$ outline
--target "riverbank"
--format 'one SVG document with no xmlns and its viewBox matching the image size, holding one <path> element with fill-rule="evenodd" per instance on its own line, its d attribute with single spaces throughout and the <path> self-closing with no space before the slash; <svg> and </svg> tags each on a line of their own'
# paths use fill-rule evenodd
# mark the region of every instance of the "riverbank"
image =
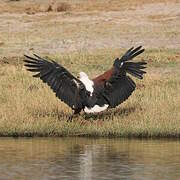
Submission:
<svg viewBox="0 0 180 180">
<path fill-rule="evenodd" d="M 72 122 L 66 122 L 72 112 L 70 108 L 56 98 L 54 94 L 47 85 L 43 84 L 40 80 L 33 78 L 31 73 L 27 72 L 23 66 L 23 57 L 5 58 L 1 59 L 0 70 L 0 120 L 0 136 L 70 136 L 115 137 L 180 137 L 180 98 L 179 94 L 180 84 L 180 55 L 178 50 L 174 49 L 165 49 L 155 50 L 146 50 L 144 54 L 135 59 L 140 60 L 145 60 L 148 64 L 147 73 L 142 81 L 134 79 L 137 84 L 137 89 L 129 99 L 115 109 L 96 115 L 86 115 L 83 113 L 79 116 L 74 118 Z M 91 52 L 83 52 L 68 54 L 64 54 L 60 56 L 54 55 L 48 56 L 67 67 L 76 75 L 80 71 L 85 71 L 91 77 L 98 75 L 108 69 L 112 64 L 115 57 L 120 57 L 125 50 L 108 50 L 110 51 L 102 50 Z"/>
<path fill-rule="evenodd" d="M 179 15 L 180 3 L 176 0 L 145 0 L 132 0 L 128 1 L 124 0 L 110 0 L 86 1 L 78 0 L 74 1 L 64 0 L 62 2 L 46 0 L 24 0 L 14 1 L 3 1 L 0 5 L 0 20 L 1 24 L 0 29 L 0 136 L 67 136 L 120 137 L 180 137 L 180 98 L 179 94 L 180 84 L 180 26 Z M 75 75 L 82 71 L 86 72 L 92 78 L 102 73 L 111 67 L 114 59 L 121 56 L 124 52 L 132 46 L 138 46 L 141 45 L 147 50 L 135 60 L 144 60 L 148 63 L 147 73 L 142 81 L 136 80 L 137 85 L 137 89 L 129 99 L 118 107 L 98 115 L 89 116 L 82 113 L 79 117 L 73 119 L 73 122 L 67 122 L 67 120 L 72 113 L 71 109 L 56 98 L 52 91 L 44 84 L 40 81 L 32 77 L 31 73 L 26 71 L 23 65 L 23 54 L 31 55 L 35 53 L 45 57 L 53 58 L 66 67 Z"/>
</svg>

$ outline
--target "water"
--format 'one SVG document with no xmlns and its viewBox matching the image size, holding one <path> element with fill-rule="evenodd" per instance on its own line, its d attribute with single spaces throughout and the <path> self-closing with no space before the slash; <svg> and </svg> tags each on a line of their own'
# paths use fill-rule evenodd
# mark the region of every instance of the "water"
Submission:
<svg viewBox="0 0 180 180">
<path fill-rule="evenodd" d="M 117 139 L 99 139 L 77 138 L 20 138 L 16 139 L 10 138 L 0 138 L 0 180 L 7 180 L 5 179 L 14 180 L 55 180 L 59 179 L 66 180 L 93 180 L 98 179 L 107 180 L 131 179 L 144 180 L 167 180 L 165 179 L 172 180 L 180 179 L 180 141 L 176 140 L 139 140 Z"/>
</svg>

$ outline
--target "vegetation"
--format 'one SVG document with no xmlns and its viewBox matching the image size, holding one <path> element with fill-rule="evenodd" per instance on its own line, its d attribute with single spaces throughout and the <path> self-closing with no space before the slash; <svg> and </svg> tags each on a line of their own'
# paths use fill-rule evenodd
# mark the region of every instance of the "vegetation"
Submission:
<svg viewBox="0 0 180 180">
<path fill-rule="evenodd" d="M 179 2 L 176 0 L 110 0 L 112 1 L 102 0 L 95 1 L 89 0 L 79 0 L 73 1 L 65 0 L 61 1 L 51 0 L 24 0 L 14 1 L 2 1 L 0 4 L 0 17 L 1 21 L 0 36 L 0 136 L 87 136 L 120 137 L 180 137 L 180 98 L 179 94 L 180 84 L 180 44 L 178 40 L 180 39 Z M 145 60 L 148 64 L 147 73 L 142 81 L 136 80 L 137 86 L 136 90 L 128 100 L 116 108 L 96 115 L 87 115 L 83 114 L 73 119 L 73 122 L 66 122 L 72 113 L 71 109 L 55 97 L 53 93 L 47 85 L 43 84 L 40 80 L 33 78 L 31 73 L 27 72 L 23 66 L 24 52 L 28 55 L 35 53 L 55 59 L 76 75 L 81 71 L 86 72 L 92 78 L 110 68 L 115 58 L 120 56 L 132 45 L 136 46 L 141 45 L 145 46 L 146 51 L 135 60 Z"/>
<path fill-rule="evenodd" d="M 67 121 L 72 112 L 70 108 L 56 98 L 53 93 L 47 85 L 43 84 L 40 80 L 33 78 L 31 73 L 27 72 L 23 66 L 23 58 L 6 59 L 6 61 L 1 61 L 0 72 L 0 135 L 3 136 L 87 136 L 120 137 L 180 137 L 180 98 L 179 94 L 180 84 L 180 55 L 177 49 L 164 49 L 159 51 L 155 50 L 148 50 L 137 59 L 140 60 L 145 59 L 148 63 L 147 74 L 143 80 L 135 80 L 137 83 L 137 89 L 127 101 L 115 109 L 95 115 L 86 115 L 83 113 L 79 116 L 73 119 L 73 123 Z M 115 57 L 120 55 L 125 51 L 118 52 L 115 50 L 109 51 L 101 50 L 90 53 L 82 52 L 59 56 L 52 55 L 51 57 L 70 69 L 76 76 L 79 71 L 86 71 L 90 77 L 97 75 L 110 67 Z"/>
</svg>

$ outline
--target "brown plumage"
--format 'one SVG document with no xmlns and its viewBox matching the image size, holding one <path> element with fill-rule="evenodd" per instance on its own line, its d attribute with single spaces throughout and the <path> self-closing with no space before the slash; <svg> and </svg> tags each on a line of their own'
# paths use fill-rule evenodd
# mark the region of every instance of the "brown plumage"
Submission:
<svg viewBox="0 0 180 180">
<path fill-rule="evenodd" d="M 105 83 L 109 78 L 110 80 L 110 78 L 115 71 L 114 67 L 111 68 L 111 69 L 105 72 L 97 77 L 91 80 L 95 83 L 93 84 L 97 84 L 101 85 Z"/>
</svg>

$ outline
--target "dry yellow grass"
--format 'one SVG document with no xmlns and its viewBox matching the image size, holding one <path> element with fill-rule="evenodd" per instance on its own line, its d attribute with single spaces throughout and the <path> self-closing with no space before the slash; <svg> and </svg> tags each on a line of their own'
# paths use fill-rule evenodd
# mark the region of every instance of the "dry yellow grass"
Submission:
<svg viewBox="0 0 180 180">
<path fill-rule="evenodd" d="M 140 57 L 148 62 L 147 74 L 143 81 L 137 81 L 137 89 L 129 99 L 117 108 L 97 115 L 86 115 L 82 113 L 79 117 L 75 118 L 71 123 L 67 121 L 72 112 L 70 108 L 58 100 L 50 89 L 39 80 L 32 78 L 32 74 L 26 71 L 22 64 L 22 58 L 19 58 L 18 63 L 13 63 L 13 61 L 6 59 L 6 62 L 1 63 L 0 74 L 0 131 L 0 136 L 92 136 L 137 137 L 179 137 L 180 133 L 180 98 L 179 94 L 180 82 L 180 74 L 179 69 L 180 65 L 179 58 L 179 52 L 176 50 L 166 50 L 160 51 L 154 50 L 150 50 Z M 90 54 L 85 52 L 69 54 L 65 54 L 61 57 L 55 56 L 50 56 L 71 70 L 75 74 L 82 70 L 86 72 L 92 77 L 93 73 L 98 74 L 109 68 L 113 61 L 114 57 L 121 55 L 121 52 L 113 51 L 110 52 L 102 51 L 94 52 Z M 158 67 L 153 64 L 162 64 Z M 173 56 L 175 59 L 169 59 Z"/>
<path fill-rule="evenodd" d="M 22 0 L 13 2 L 3 1 L 0 5 L 1 12 L 0 13 L 0 56 L 10 57 L 33 52 L 44 54 L 60 54 L 64 52 L 68 53 L 75 51 L 93 51 L 99 49 L 115 49 L 128 48 L 131 46 L 135 46 L 142 45 L 146 48 L 154 49 L 165 48 L 176 49 L 180 48 L 180 44 L 178 40 L 180 37 L 180 25 L 179 16 L 180 2 L 167 0 L 167 1 L 160 0 L 156 1 L 152 0 L 145 1 L 145 0 L 136 1 L 132 0 L 128 1 L 122 0 L 115 0 L 111 1 L 101 0 L 95 1 L 85 0 L 70 1 L 72 0 L 58 1 L 56 3 L 67 3 L 70 5 L 70 9 L 62 12 L 52 11 L 54 12 L 42 12 L 39 10 L 35 10 L 35 14 L 28 14 L 34 6 L 37 8 L 46 4 L 52 4 L 52 2 L 47 0 L 28 0 Z"/>
<path fill-rule="evenodd" d="M 18 1 L 2 1 L 0 5 L 0 20 L 1 25 L 0 32 L 0 136 L 113 136 L 117 137 L 121 136 L 126 137 L 180 137 L 180 98 L 179 94 L 180 78 L 180 58 L 179 47 L 180 30 L 179 12 L 180 2 L 176 0 L 156 0 L 134 0 L 113 0 L 109 1 L 103 0 L 79 0 L 75 1 L 69 0 L 58 1 L 40 0 L 22 0 Z M 132 45 L 144 45 L 147 50 L 139 59 L 145 59 L 148 63 L 148 72 L 143 81 L 137 81 L 137 89 L 129 99 L 116 109 L 97 115 L 89 116 L 83 114 L 75 119 L 72 123 L 66 121 L 72 112 L 66 105 L 58 100 L 47 86 L 40 81 L 31 77 L 31 74 L 26 71 L 22 65 L 22 55 L 25 53 L 30 54 L 34 52 L 43 56 L 47 55 L 67 67 L 75 74 L 82 70 L 92 77 L 98 75 L 106 70 L 112 65 L 113 59 L 119 56 Z"/>
<path fill-rule="evenodd" d="M 24 12 L 32 14 L 42 12 L 58 11 L 58 7 L 59 8 L 59 12 L 66 11 L 82 12 L 83 11 L 108 11 L 129 10 L 136 8 L 137 6 L 139 7 L 145 4 L 158 3 L 167 3 L 169 2 L 178 3 L 178 0 L 128 0 L 130 1 L 124 0 L 109 0 L 111 1 L 105 0 L 27 0 L 21 0 L 17 1 L 5 1 L 0 4 L 1 11 L 0 13 L 24 13 Z"/>
</svg>

